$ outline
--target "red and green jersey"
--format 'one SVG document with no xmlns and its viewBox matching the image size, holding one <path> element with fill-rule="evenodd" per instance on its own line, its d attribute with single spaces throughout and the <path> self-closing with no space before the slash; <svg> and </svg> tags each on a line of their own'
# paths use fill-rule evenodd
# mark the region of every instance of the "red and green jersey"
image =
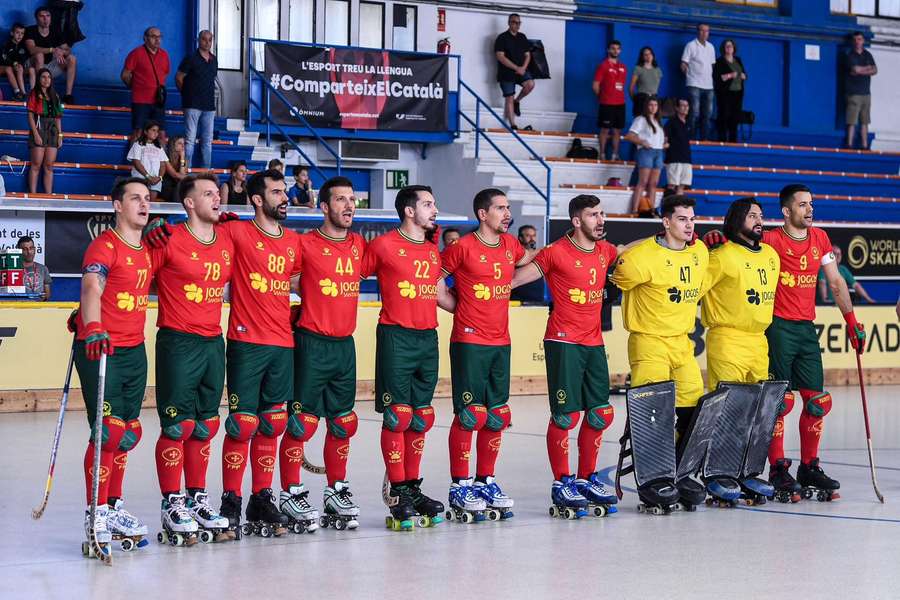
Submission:
<svg viewBox="0 0 900 600">
<path fill-rule="evenodd" d="M 367 248 L 362 266 L 362 279 L 377 274 L 382 301 L 379 323 L 387 325 L 396 325 L 411 329 L 424 330 L 437 328 L 437 282 L 441 277 L 440 256 L 437 244 L 427 241 L 418 241 L 411 239 L 398 229 L 373 239 Z"/>
<path fill-rule="evenodd" d="M 834 262 L 834 257 L 830 241 L 825 231 L 811 226 L 807 231 L 807 236 L 802 240 L 791 237 L 780 228 L 764 232 L 762 241 L 775 249 L 780 259 L 780 273 L 774 303 L 774 315 L 787 320 L 802 321 L 811 321 L 815 319 L 815 304 L 817 277 L 820 266 Z"/>
<path fill-rule="evenodd" d="M 617 249 L 606 241 L 597 242 L 592 250 L 581 247 L 567 234 L 563 239 L 547 246 L 540 251 L 533 261 L 547 281 L 553 300 L 553 306 L 549 316 L 544 340 L 555 341 L 591 346 L 603 345 L 600 312 L 608 269 L 617 256 Z"/>
<path fill-rule="evenodd" d="M 445 249 L 441 258 L 443 274 L 454 276 L 457 301 L 451 338 L 451 342 L 460 342 L 484 345 L 509 345 L 508 314 L 512 279 L 516 264 L 525 256 L 525 250 L 514 236 L 507 234 L 501 234 L 499 241 L 493 245 L 487 243 L 475 232 L 461 237 L 459 242 Z"/>
<path fill-rule="evenodd" d="M 301 274 L 300 283 L 301 307 L 297 326 L 317 334 L 333 337 L 346 337 L 352 335 L 356 326 L 362 262 L 366 247 L 365 239 L 357 233 L 349 232 L 344 239 L 330 238 L 317 229 L 300 236 L 301 260 L 300 270 Z"/>
<path fill-rule="evenodd" d="M 299 272 L 300 252 L 297 232 L 282 228 L 279 235 L 271 235 L 261 230 L 254 220 L 246 221 L 235 220 L 220 226 L 231 239 L 234 251 L 230 290 L 231 304 L 227 337 L 232 340 L 270 346 L 293 347 L 293 337 L 290 322 L 290 278 Z"/>
<path fill-rule="evenodd" d="M 150 282 L 153 274 L 152 260 L 149 250 L 142 246 L 133 246 L 122 239 L 114 230 L 110 229 L 99 235 L 89 246 L 83 258 L 82 274 L 97 273 L 106 279 L 101 298 L 101 322 L 109 334 L 113 347 L 132 347 L 143 343 L 146 311 L 148 306 Z M 83 314 L 79 312 L 77 320 L 78 340 L 84 340 L 86 336 Z"/>
<path fill-rule="evenodd" d="M 212 241 L 204 242 L 195 236 L 186 222 L 173 228 L 171 237 L 165 247 L 151 250 L 159 301 L 157 326 L 207 337 L 221 335 L 221 313 L 225 285 L 230 280 L 234 253 L 227 227 L 216 227 Z"/>
</svg>

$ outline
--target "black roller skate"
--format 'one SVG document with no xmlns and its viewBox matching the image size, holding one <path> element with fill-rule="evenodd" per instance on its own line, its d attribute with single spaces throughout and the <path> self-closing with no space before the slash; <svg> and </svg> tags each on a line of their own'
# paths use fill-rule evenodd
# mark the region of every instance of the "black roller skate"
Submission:
<svg viewBox="0 0 900 600">
<path fill-rule="evenodd" d="M 407 481 L 408 490 L 412 499 L 413 505 L 417 513 L 416 526 L 421 527 L 432 527 L 437 525 L 443 521 L 444 504 L 437 500 L 430 498 L 421 491 L 422 478 Z"/>
<path fill-rule="evenodd" d="M 274 494 L 272 488 L 263 488 L 259 493 L 251 495 L 246 510 L 247 522 L 242 525 L 242 531 L 244 535 L 258 535 L 262 537 L 279 537 L 287 532 L 288 518 L 277 507 Z"/>
<path fill-rule="evenodd" d="M 644 513 L 656 515 L 663 515 L 668 514 L 677 509 L 677 503 L 679 499 L 679 491 L 671 480 L 666 479 L 664 480 L 658 480 L 649 482 L 638 488 L 638 493 L 640 501 L 637 507 L 639 513 Z"/>
<path fill-rule="evenodd" d="M 820 462 L 818 458 L 813 458 L 808 465 L 801 463 L 798 468 L 797 480 L 802 489 L 801 496 L 805 499 L 811 499 L 814 495 L 819 502 L 830 501 L 839 499 L 840 495 L 837 490 L 840 488 L 840 483 L 826 475 L 820 466 Z"/>
<path fill-rule="evenodd" d="M 242 504 L 242 498 L 232 491 L 225 491 L 222 496 L 219 514 L 227 519 L 229 523 L 228 529 L 230 539 L 240 540 L 242 536 L 241 518 Z"/>
<path fill-rule="evenodd" d="M 386 503 L 389 509 L 390 513 L 385 519 L 386 527 L 394 531 L 409 531 L 413 530 L 417 512 L 413 504 L 413 500 L 406 482 L 390 484 Z"/>
<path fill-rule="evenodd" d="M 698 505 L 702 504 L 706 501 L 707 493 L 706 488 L 704 484 L 693 477 L 687 477 L 677 482 L 676 486 L 678 491 L 678 500 L 677 509 L 688 512 L 692 512 L 696 511 Z"/>
<path fill-rule="evenodd" d="M 706 487 L 709 494 L 706 500 L 707 506 L 712 506 L 724 508 L 729 508 L 737 506 L 741 493 L 740 485 L 734 480 L 728 477 L 709 478 L 706 482 Z"/>
<path fill-rule="evenodd" d="M 769 499 L 772 499 L 775 494 L 775 489 L 773 485 L 757 477 L 749 477 L 740 482 L 741 492 L 741 498 L 745 504 L 749 506 L 766 504 Z"/>
<path fill-rule="evenodd" d="M 772 485 L 774 489 L 774 499 L 779 502 L 784 503 L 790 502 L 793 503 L 799 502 L 801 498 L 801 487 L 790 473 L 789 470 L 791 462 L 788 458 L 777 459 L 776 463 L 770 466 L 769 477 L 769 481 Z"/>
</svg>

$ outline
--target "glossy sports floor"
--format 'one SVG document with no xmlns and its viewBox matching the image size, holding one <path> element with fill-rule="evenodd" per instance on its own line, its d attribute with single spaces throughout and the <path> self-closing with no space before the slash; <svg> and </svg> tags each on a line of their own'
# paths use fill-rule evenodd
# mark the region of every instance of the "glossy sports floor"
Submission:
<svg viewBox="0 0 900 600">
<path fill-rule="evenodd" d="M 50 505 L 41 521 L 32 521 L 29 513 L 42 494 L 55 413 L 0 415 L 0 438 L 6 447 L 0 479 L 0 598 L 231 598 L 261 596 L 272 598 L 537 598 L 580 597 L 603 598 L 842 597 L 879 598 L 900 597 L 896 581 L 900 545 L 900 385 L 868 388 L 880 483 L 888 503 L 878 505 L 870 484 L 858 389 L 834 388 L 834 409 L 827 419 L 821 453 L 824 469 L 842 482 L 841 500 L 831 503 L 768 504 L 759 508 L 700 508 L 697 512 L 657 516 L 637 514 L 635 493 L 627 492 L 616 515 L 571 522 L 548 517 L 550 479 L 545 450 L 546 400 L 541 397 L 513 397 L 513 427 L 504 436 L 497 480 L 516 501 L 514 520 L 465 526 L 453 522 L 409 533 L 386 531 L 380 493 L 383 468 L 378 441 L 380 422 L 370 401 L 357 405 L 362 424 L 353 442 L 350 469 L 351 484 L 361 508 L 361 527 L 352 533 L 326 530 L 274 539 L 246 538 L 242 541 L 175 549 L 155 543 L 129 554 L 115 551 L 112 569 L 81 556 L 83 506 L 82 459 L 87 430 L 83 412 L 68 413 Z M 146 436 L 131 457 L 125 485 L 128 507 L 148 523 L 154 539 L 159 524 L 159 497 L 153 458 L 155 412 L 142 413 Z M 447 490 L 447 428 L 450 418 L 449 402 L 438 401 L 438 424 L 430 434 L 423 464 L 427 493 L 445 500 Z M 600 467 L 612 472 L 625 419 L 624 396 L 613 396 L 617 417 L 601 448 Z M 797 457 L 797 410 L 788 417 L 787 455 Z M 210 470 L 211 496 L 220 494 L 220 465 L 214 460 Z M 303 474 L 318 501 L 324 478 Z M 315 463 L 321 458 L 321 430 L 308 448 Z M 219 456 L 222 435 L 218 435 L 212 456 Z"/>
</svg>

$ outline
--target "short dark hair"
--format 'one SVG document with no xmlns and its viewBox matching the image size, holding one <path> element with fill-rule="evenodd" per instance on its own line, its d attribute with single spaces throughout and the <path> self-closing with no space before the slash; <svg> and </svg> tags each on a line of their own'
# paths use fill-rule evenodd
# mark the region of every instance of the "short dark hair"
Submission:
<svg viewBox="0 0 900 600">
<path fill-rule="evenodd" d="M 198 181 L 203 180 L 209 181 L 218 186 L 218 178 L 211 172 L 204 172 L 202 173 L 188 174 L 177 184 L 177 198 L 183 205 L 186 198 L 193 193 Z"/>
<path fill-rule="evenodd" d="M 33 237 L 26 235 L 23 236 L 19 237 L 16 246 L 17 248 L 21 249 L 22 245 L 29 242 L 34 243 Z"/>
<path fill-rule="evenodd" d="M 795 194 L 802 192 L 812 193 L 809 187 L 803 184 L 789 184 L 781 189 L 779 196 L 780 205 L 782 208 L 789 205 L 793 200 Z"/>
<path fill-rule="evenodd" d="M 294 177 L 297 177 L 303 171 L 308 171 L 309 170 L 307 166 L 301 165 L 295 165 L 292 169 L 292 173 Z"/>
<path fill-rule="evenodd" d="M 460 232 L 458 228 L 454 227 L 448 227 L 442 230 L 442 240 L 446 242 L 446 236 L 451 233 L 455 233 L 460 234 Z"/>
<path fill-rule="evenodd" d="M 607 49 L 614 45 L 618 45 L 621 49 L 622 45 L 621 43 L 618 39 L 614 39 L 610 41 L 609 41 L 607 45 Z"/>
<path fill-rule="evenodd" d="M 149 186 L 147 184 L 145 179 L 140 177 L 124 177 L 116 180 L 110 192 L 111 201 L 122 201 L 125 194 L 125 189 L 129 184 L 136 183 L 143 185 L 149 190 Z"/>
<path fill-rule="evenodd" d="M 34 15 L 35 19 L 37 19 L 39 14 L 42 12 L 47 12 L 51 14 L 52 17 L 52 13 L 50 10 L 49 6 L 45 5 L 42 5 L 37 7 L 34 11 L 33 15 Z"/>
<path fill-rule="evenodd" d="M 325 203 L 329 203 L 331 198 L 331 190 L 335 187 L 353 187 L 352 181 L 346 177 L 342 176 L 336 176 L 328 179 L 322 186 L 319 191 L 319 204 Z"/>
<path fill-rule="evenodd" d="M 530 229 L 535 231 L 536 232 L 537 231 L 535 226 L 528 224 L 524 224 L 519 227 L 517 233 L 517 234 L 520 238 L 524 231 Z"/>
<path fill-rule="evenodd" d="M 734 39 L 726 38 L 721 42 L 720 47 L 720 54 L 723 55 L 725 54 L 725 48 L 726 44 L 730 42 L 733 46 L 734 49 L 733 54 L 737 57 L 738 50 L 738 46 Z"/>
<path fill-rule="evenodd" d="M 264 197 L 266 186 L 265 180 L 268 179 L 276 182 L 284 180 L 284 175 L 279 171 L 272 168 L 257 172 L 251 176 L 247 183 L 247 194 L 251 204 L 253 196 L 258 195 Z"/>
<path fill-rule="evenodd" d="M 741 231 L 743 227 L 743 223 L 752 206 L 755 205 L 763 209 L 761 204 L 755 197 L 749 196 L 739 198 L 731 203 L 724 219 L 723 226 L 723 232 L 726 237 L 733 240 Z"/>
<path fill-rule="evenodd" d="M 698 24 L 697 22 L 696 29 L 699 31 L 700 28 L 704 26 L 709 27 L 710 27 L 709 23 L 705 22 L 699 22 Z"/>
<path fill-rule="evenodd" d="M 419 192 L 425 192 L 432 193 L 432 187 L 423 185 L 411 185 L 403 188 L 398 191 L 395 201 L 395 208 L 398 214 L 399 219 L 403 222 L 405 215 L 405 208 L 410 207 L 414 209 L 419 197 Z"/>
<path fill-rule="evenodd" d="M 858 36 L 865 38 L 865 35 L 863 31 L 858 30 L 851 33 L 850 38 L 854 38 Z"/>
<path fill-rule="evenodd" d="M 682 195 L 673 194 L 662 199 L 660 209 L 660 213 L 663 218 L 670 218 L 677 207 L 687 207 L 692 208 L 696 205 L 696 201 L 692 198 Z"/>
<path fill-rule="evenodd" d="M 10 29 L 11 33 L 12 32 L 18 29 L 23 29 L 23 31 L 26 27 L 25 25 L 19 22 L 15 22 Z"/>
<path fill-rule="evenodd" d="M 495 188 L 487 188 L 478 192 L 473 199 L 473 211 L 477 219 L 479 210 L 489 210 L 493 199 L 498 196 L 506 196 L 506 193 L 499 189 Z"/>
<path fill-rule="evenodd" d="M 284 164 L 280 159 L 274 158 L 267 163 L 267 168 L 271 169 L 276 166 L 284 166 Z"/>
<path fill-rule="evenodd" d="M 513 18 L 517 18 L 521 19 L 520 15 L 516 13 L 513 13 L 508 16 L 508 22 Z"/>
<path fill-rule="evenodd" d="M 596 195 L 581 194 L 571 199 L 568 206 L 568 212 L 570 219 L 571 219 L 577 216 L 586 208 L 592 208 L 600 204 L 600 200 Z"/>
</svg>

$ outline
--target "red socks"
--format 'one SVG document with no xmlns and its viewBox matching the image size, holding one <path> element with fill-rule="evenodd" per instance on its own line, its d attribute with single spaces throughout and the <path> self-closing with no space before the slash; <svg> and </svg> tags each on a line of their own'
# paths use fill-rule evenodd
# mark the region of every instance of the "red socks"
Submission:
<svg viewBox="0 0 900 600">
<path fill-rule="evenodd" d="M 450 474 L 452 479 L 467 479 L 469 476 L 469 462 L 471 451 L 473 431 L 462 428 L 457 419 L 454 419 L 450 429 L 449 438 L 450 468 Z"/>
<path fill-rule="evenodd" d="M 768 454 L 768 458 L 770 465 L 774 465 L 779 460 L 784 458 L 784 416 L 777 416 L 772 438 L 769 448 Z"/>
<path fill-rule="evenodd" d="M 586 418 L 582 423 L 578 437 L 578 449 L 579 453 L 577 474 L 580 479 L 587 479 L 596 469 L 598 456 L 603 434 L 603 430 L 599 430 L 589 426 Z"/>
<path fill-rule="evenodd" d="M 113 457 L 113 451 L 101 451 L 100 482 L 98 496 L 98 504 L 106 504 L 108 500 L 108 494 L 109 478 Z M 93 443 L 88 443 L 84 459 L 84 468 L 86 487 L 86 504 L 90 505 L 93 491 L 92 486 L 92 480 L 94 453 L 94 448 Z"/>
<path fill-rule="evenodd" d="M 339 438 L 335 436 L 329 431 L 326 435 L 324 446 L 324 465 L 326 469 L 328 485 L 333 487 L 336 481 L 346 480 L 347 463 L 350 451 L 350 442 L 349 438 Z"/>
<path fill-rule="evenodd" d="M 420 465 L 424 450 L 425 442 L 425 432 L 408 429 L 403 433 L 404 445 L 404 458 L 405 480 L 414 480 L 419 479 L 420 471 Z"/>
<path fill-rule="evenodd" d="M 242 482 L 248 458 L 250 441 L 239 441 L 235 440 L 229 436 L 225 436 L 223 443 L 222 463 L 223 481 L 223 490 L 226 492 L 234 492 L 236 495 L 241 496 Z"/>
<path fill-rule="evenodd" d="M 252 491 L 253 495 L 259 493 L 262 489 L 271 487 L 274 476 L 274 469 L 277 451 L 277 438 L 263 435 L 258 433 L 253 438 L 250 444 Z"/>
<path fill-rule="evenodd" d="M 165 496 L 170 493 L 178 493 L 181 488 L 181 479 L 184 460 L 184 443 L 180 440 L 175 440 L 161 435 L 157 441 L 155 453 L 157 471 L 161 493 Z"/>
<path fill-rule="evenodd" d="M 197 439 L 192 437 L 183 442 L 184 456 L 184 473 L 185 487 L 188 489 L 206 489 L 206 478 L 210 453 L 210 441 Z"/>
<path fill-rule="evenodd" d="M 301 469 L 305 441 L 286 434 L 282 436 L 279 452 L 279 466 L 281 486 L 284 491 L 287 491 L 291 485 L 299 485 L 301 482 Z"/>
<path fill-rule="evenodd" d="M 407 479 L 406 474 L 404 455 L 405 451 L 404 432 L 396 432 L 382 427 L 381 434 L 381 448 L 388 478 L 391 483 L 399 483 Z"/>
<path fill-rule="evenodd" d="M 128 456 L 126 451 L 117 449 L 113 454 L 109 482 L 108 493 L 108 497 L 117 498 L 121 498 L 126 466 L 127 466 Z"/>
<path fill-rule="evenodd" d="M 484 428 L 479 430 L 476 443 L 477 447 L 476 474 L 483 476 L 494 475 L 496 463 L 498 458 L 501 442 L 502 432 Z"/>
<path fill-rule="evenodd" d="M 568 430 L 562 428 L 556 425 L 552 419 L 549 422 L 546 437 L 548 454 L 552 473 L 555 480 L 559 480 L 564 476 L 569 474 L 569 445 Z"/>
</svg>

